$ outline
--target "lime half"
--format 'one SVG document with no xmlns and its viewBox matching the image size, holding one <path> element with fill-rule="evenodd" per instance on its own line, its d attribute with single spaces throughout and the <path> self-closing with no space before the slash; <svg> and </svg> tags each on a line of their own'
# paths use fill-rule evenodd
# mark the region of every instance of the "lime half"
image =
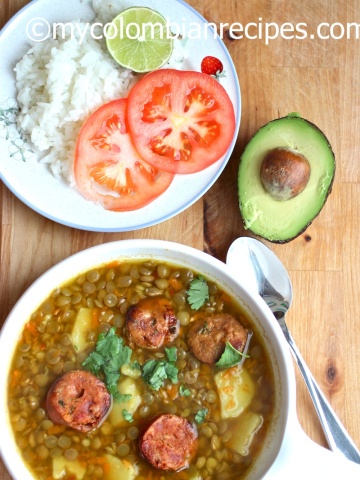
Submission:
<svg viewBox="0 0 360 480">
<path fill-rule="evenodd" d="M 173 41 L 171 37 L 171 33 L 167 27 L 167 23 L 164 17 L 157 12 L 149 8 L 143 7 L 132 7 L 125 10 L 114 18 L 107 30 L 106 35 L 106 41 L 109 52 L 117 63 L 136 72 L 148 72 L 159 68 L 165 64 L 171 55 L 173 47 Z"/>
</svg>

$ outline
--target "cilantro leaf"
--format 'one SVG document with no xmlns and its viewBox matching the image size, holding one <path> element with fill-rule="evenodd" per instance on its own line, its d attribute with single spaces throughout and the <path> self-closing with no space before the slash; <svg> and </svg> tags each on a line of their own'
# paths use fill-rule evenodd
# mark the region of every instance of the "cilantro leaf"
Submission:
<svg viewBox="0 0 360 480">
<path fill-rule="evenodd" d="M 124 394 L 117 392 L 117 395 L 116 400 L 118 403 L 127 402 L 132 398 L 132 395 L 130 394 Z"/>
<path fill-rule="evenodd" d="M 139 362 L 137 361 L 135 361 L 131 363 L 130 366 L 133 370 L 141 370 L 141 366 Z"/>
<path fill-rule="evenodd" d="M 131 363 L 130 361 L 132 350 L 123 344 L 123 339 L 117 336 L 113 327 L 106 333 L 101 333 L 98 338 L 95 348 L 95 351 L 91 352 L 82 364 L 84 368 L 90 371 L 95 375 L 103 380 L 109 392 L 113 397 L 115 401 L 121 401 L 124 396 L 119 393 L 117 389 L 118 381 L 120 377 L 120 368 L 125 364 Z"/>
<path fill-rule="evenodd" d="M 201 275 L 199 275 L 198 278 L 194 278 L 190 283 L 190 286 L 187 292 L 188 296 L 188 301 L 192 309 L 196 310 L 200 309 L 209 298 L 209 289 L 204 277 Z"/>
<path fill-rule="evenodd" d="M 131 423 L 133 422 L 133 418 L 132 414 L 125 409 L 123 409 L 122 413 L 124 420 L 129 421 L 127 422 Z"/>
<path fill-rule="evenodd" d="M 165 365 L 165 370 L 167 378 L 173 383 L 176 384 L 178 381 L 178 376 L 177 378 L 178 373 L 178 369 L 174 364 L 166 362 Z"/>
<path fill-rule="evenodd" d="M 88 356 L 82 364 L 86 369 L 90 371 L 97 376 L 100 371 L 101 371 L 103 364 L 104 366 L 104 361 L 103 356 L 94 351 Z"/>
<path fill-rule="evenodd" d="M 181 385 L 179 389 L 180 396 L 186 397 L 191 395 L 191 393 L 190 389 L 186 387 L 183 385 Z"/>
<path fill-rule="evenodd" d="M 249 356 L 244 354 L 233 347 L 230 342 L 226 342 L 226 346 L 224 351 L 222 355 L 218 361 L 215 365 L 220 368 L 225 368 L 223 369 L 229 368 L 238 364 L 242 362 L 245 358 L 249 358 Z"/>
<path fill-rule="evenodd" d="M 165 346 L 165 351 L 167 358 L 169 362 L 175 363 L 177 359 L 177 349 L 176 347 L 166 348 Z"/>
<path fill-rule="evenodd" d="M 195 416 L 195 420 L 197 424 L 202 424 L 205 420 L 208 413 L 208 409 L 207 408 L 203 408 L 197 412 Z"/>
<path fill-rule="evenodd" d="M 158 360 L 152 359 L 147 361 L 142 367 L 142 377 L 145 382 L 154 390 L 158 390 L 164 385 L 164 381 L 168 379 L 174 384 L 178 382 L 178 369 L 175 364 L 177 355 L 176 354 L 177 350 L 175 346 L 169 349 L 165 347 L 165 350 L 168 360 Z"/>
<path fill-rule="evenodd" d="M 164 381 L 167 377 L 165 369 L 165 363 L 167 363 L 163 361 L 159 361 L 152 359 L 144 364 L 142 368 L 142 378 L 151 388 L 155 390 L 159 390 L 163 385 Z"/>
</svg>

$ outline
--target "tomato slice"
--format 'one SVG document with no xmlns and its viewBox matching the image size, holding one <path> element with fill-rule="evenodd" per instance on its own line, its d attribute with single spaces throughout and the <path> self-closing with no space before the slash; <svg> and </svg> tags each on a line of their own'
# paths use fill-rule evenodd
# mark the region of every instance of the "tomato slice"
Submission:
<svg viewBox="0 0 360 480">
<path fill-rule="evenodd" d="M 127 118 L 130 132 L 135 146 L 141 156 L 154 167 L 174 173 L 190 173 L 199 171 L 209 166 L 221 158 L 229 148 L 235 132 L 235 116 L 232 103 L 227 93 L 217 80 L 203 73 L 168 69 L 162 69 L 147 74 L 136 84 L 130 92 L 128 99 L 128 109 Z"/>
<path fill-rule="evenodd" d="M 127 104 L 127 99 L 120 99 L 105 104 L 95 111 L 86 121 L 82 127 L 76 143 L 74 169 L 76 184 L 81 194 L 87 199 L 102 205 L 105 209 L 117 211 L 125 211 L 134 210 L 146 205 L 165 191 L 171 183 L 174 175 L 168 172 L 162 171 L 144 161 L 135 150 L 126 126 L 125 119 Z"/>
</svg>

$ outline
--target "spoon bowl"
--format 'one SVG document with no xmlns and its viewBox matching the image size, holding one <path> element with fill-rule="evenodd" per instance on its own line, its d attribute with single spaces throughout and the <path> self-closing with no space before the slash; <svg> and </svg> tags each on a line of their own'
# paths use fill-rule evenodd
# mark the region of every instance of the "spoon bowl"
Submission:
<svg viewBox="0 0 360 480">
<path fill-rule="evenodd" d="M 226 262 L 234 272 L 239 280 L 245 284 L 250 284 L 253 291 L 258 293 L 272 311 L 279 324 L 306 384 L 312 399 L 329 446 L 331 450 L 360 465 L 360 452 L 335 413 L 314 378 L 301 355 L 285 323 L 285 315 L 292 301 L 292 288 L 290 279 L 285 268 L 275 254 L 261 242 L 253 238 L 241 237 L 234 241 L 229 249 Z"/>
<path fill-rule="evenodd" d="M 271 250 L 258 240 L 246 237 L 240 237 L 233 242 L 228 251 L 226 262 L 231 268 L 236 268 L 237 272 L 237 278 L 247 284 L 250 284 L 252 289 L 262 297 L 263 295 L 277 297 L 279 301 L 286 302 L 289 308 L 292 302 L 293 292 L 291 282 L 288 273 L 276 255 Z"/>
</svg>

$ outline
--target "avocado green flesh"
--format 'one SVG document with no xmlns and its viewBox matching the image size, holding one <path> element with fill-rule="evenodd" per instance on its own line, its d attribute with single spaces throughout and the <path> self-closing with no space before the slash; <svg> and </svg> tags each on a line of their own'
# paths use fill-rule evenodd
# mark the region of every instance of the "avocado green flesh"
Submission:
<svg viewBox="0 0 360 480">
<path fill-rule="evenodd" d="M 333 152 L 325 136 L 315 125 L 300 117 L 287 116 L 270 122 L 260 129 L 252 138 L 248 144 L 241 158 L 238 181 L 240 208 L 245 227 L 257 235 L 274 242 L 286 242 L 296 237 L 308 226 L 321 210 L 331 189 L 335 171 L 335 161 Z M 279 147 L 289 148 L 304 155 L 310 163 L 311 171 L 309 181 L 305 188 L 300 194 L 289 200 L 281 201 L 273 199 L 265 190 L 260 179 L 260 168 L 262 161 L 269 151 Z"/>
</svg>

